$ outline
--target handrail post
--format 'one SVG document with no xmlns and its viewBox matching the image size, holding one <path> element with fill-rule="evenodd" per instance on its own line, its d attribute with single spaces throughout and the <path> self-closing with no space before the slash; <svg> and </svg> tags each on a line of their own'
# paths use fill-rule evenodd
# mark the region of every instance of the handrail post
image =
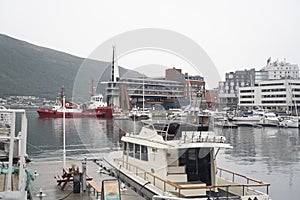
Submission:
<svg viewBox="0 0 300 200">
<path fill-rule="evenodd" d="M 226 200 L 230 199 L 229 198 L 229 186 L 226 186 L 226 194 L 227 192 L 226 196 Z"/>
</svg>

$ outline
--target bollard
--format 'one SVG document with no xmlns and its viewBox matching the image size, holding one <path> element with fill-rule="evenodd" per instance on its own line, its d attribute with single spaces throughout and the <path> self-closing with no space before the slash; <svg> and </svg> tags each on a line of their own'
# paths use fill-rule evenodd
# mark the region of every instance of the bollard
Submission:
<svg viewBox="0 0 300 200">
<path fill-rule="evenodd" d="M 84 158 L 82 161 L 82 191 L 85 192 L 86 192 L 86 187 L 87 189 L 86 184 L 86 174 L 87 174 L 86 172 L 87 158 Z"/>
<path fill-rule="evenodd" d="M 73 193 L 80 193 L 80 176 L 79 169 L 78 169 L 74 172 L 73 181 Z"/>
</svg>

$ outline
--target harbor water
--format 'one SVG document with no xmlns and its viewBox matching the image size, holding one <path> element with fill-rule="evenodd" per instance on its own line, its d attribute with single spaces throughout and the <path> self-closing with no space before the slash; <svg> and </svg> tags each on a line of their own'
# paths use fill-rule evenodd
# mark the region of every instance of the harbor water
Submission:
<svg viewBox="0 0 300 200">
<path fill-rule="evenodd" d="M 227 140 L 234 148 L 218 152 L 217 160 L 218 166 L 228 169 L 271 184 L 269 191 L 271 195 L 272 200 L 293 199 L 299 199 L 298 188 L 300 185 L 300 152 L 299 129 L 288 129 L 272 127 L 265 128 L 251 127 L 240 127 L 237 129 L 223 129 L 213 128 L 218 134 L 226 136 Z M 66 141 L 67 159 L 72 160 L 79 160 L 84 158 L 95 159 L 99 158 L 109 152 L 119 148 L 119 142 L 121 137 L 124 132 L 131 131 L 134 126 L 137 130 L 139 125 L 133 125 L 132 121 L 111 120 L 90 118 L 78 118 L 74 119 L 66 119 Z M 39 118 L 36 110 L 27 110 L 28 126 L 27 154 L 35 161 L 56 160 L 62 160 L 63 128 L 63 119 L 45 119 Z"/>
</svg>

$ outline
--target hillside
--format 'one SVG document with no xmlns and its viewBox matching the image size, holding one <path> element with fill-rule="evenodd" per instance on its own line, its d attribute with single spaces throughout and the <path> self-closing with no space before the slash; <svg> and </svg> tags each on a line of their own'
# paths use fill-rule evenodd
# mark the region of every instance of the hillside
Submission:
<svg viewBox="0 0 300 200">
<path fill-rule="evenodd" d="M 31 95 L 49 98 L 54 100 L 63 84 L 65 87 L 66 96 L 71 96 L 74 82 L 77 72 L 80 66 L 84 61 L 94 68 L 105 68 L 109 63 L 92 60 L 84 60 L 84 58 L 77 57 L 69 54 L 38 46 L 0 34 L 0 71 L 1 69 L 0 78 L 0 96 L 17 95 Z M 101 80 L 107 80 L 109 77 L 109 69 L 107 69 L 105 74 Z M 120 70 L 121 75 L 127 72 L 127 70 L 122 68 Z M 100 77 L 92 77 L 97 80 Z"/>
</svg>

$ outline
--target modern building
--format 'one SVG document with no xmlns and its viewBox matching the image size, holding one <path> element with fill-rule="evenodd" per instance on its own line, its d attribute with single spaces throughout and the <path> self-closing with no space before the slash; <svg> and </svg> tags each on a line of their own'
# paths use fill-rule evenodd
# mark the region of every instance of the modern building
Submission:
<svg viewBox="0 0 300 200">
<path fill-rule="evenodd" d="M 282 79 L 278 80 L 272 80 L 262 81 L 257 84 L 253 86 L 241 87 L 238 91 L 239 104 L 238 102 L 239 108 L 250 109 L 254 107 L 258 107 L 274 111 L 281 112 L 285 112 L 289 113 L 295 111 L 296 107 L 299 111 L 300 97 L 300 79 Z"/>
<path fill-rule="evenodd" d="M 179 105 L 178 99 L 183 99 L 183 86 L 180 82 L 161 79 L 139 78 L 126 78 L 120 77 L 118 82 L 108 82 L 107 88 L 107 92 L 108 104 L 121 107 L 124 109 L 130 109 L 134 104 L 138 107 L 142 107 L 144 102 L 145 107 L 156 105 L 156 104 L 164 106 L 165 108 L 174 107 L 178 107 Z"/>
<path fill-rule="evenodd" d="M 115 75 L 111 77 L 111 81 L 108 81 L 106 90 L 107 100 L 108 104 L 120 107 L 124 109 L 131 109 L 133 105 L 139 107 L 152 107 L 155 105 L 160 105 L 164 107 L 164 109 L 177 108 L 191 104 L 194 106 L 198 106 L 205 105 L 204 93 L 205 89 L 205 83 L 202 76 L 190 76 L 187 74 L 182 74 L 180 69 L 171 68 L 166 70 L 166 78 L 150 78 L 146 77 L 132 78 L 120 77 Z M 114 64 L 112 67 L 112 75 L 116 72 Z"/>
</svg>

